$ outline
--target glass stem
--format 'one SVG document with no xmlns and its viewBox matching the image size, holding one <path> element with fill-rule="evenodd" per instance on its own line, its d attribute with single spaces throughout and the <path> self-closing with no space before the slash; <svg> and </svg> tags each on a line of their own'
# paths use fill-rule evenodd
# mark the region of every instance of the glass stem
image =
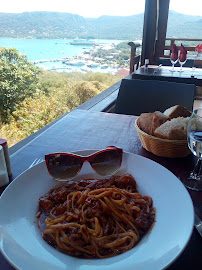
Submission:
<svg viewBox="0 0 202 270">
<path fill-rule="evenodd" d="M 190 175 L 190 178 L 197 180 L 200 180 L 201 164 L 201 160 L 202 160 L 201 158 L 198 158 L 197 162 L 193 170 Z"/>
</svg>

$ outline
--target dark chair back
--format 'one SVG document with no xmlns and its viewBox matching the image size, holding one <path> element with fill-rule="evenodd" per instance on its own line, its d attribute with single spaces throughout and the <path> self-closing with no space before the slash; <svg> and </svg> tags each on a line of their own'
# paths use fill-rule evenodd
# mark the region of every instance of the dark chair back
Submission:
<svg viewBox="0 0 202 270">
<path fill-rule="evenodd" d="M 135 69 L 136 71 L 139 67 L 140 57 L 140 55 L 136 55 L 136 50 L 139 46 L 140 48 L 140 43 L 136 42 L 129 42 L 128 45 L 131 46 L 130 62 L 130 73 L 134 72 Z"/>
<path fill-rule="evenodd" d="M 171 58 L 166 58 L 160 57 L 158 61 L 158 65 L 162 64 L 164 66 L 172 66 L 170 59 Z M 182 66 L 184 67 L 193 67 L 194 65 L 194 59 L 187 59 L 186 63 Z M 175 67 L 180 67 L 180 65 L 178 61 L 175 65 Z"/>
<path fill-rule="evenodd" d="M 195 85 L 191 84 L 186 84 L 170 82 L 163 81 L 149 80 L 123 79 L 121 83 L 117 99 L 115 106 L 115 113 L 121 114 L 134 115 L 139 116 L 141 113 L 159 111 L 164 112 L 168 108 L 175 105 L 181 105 L 191 110 L 193 109 L 194 95 L 195 89 Z"/>
</svg>

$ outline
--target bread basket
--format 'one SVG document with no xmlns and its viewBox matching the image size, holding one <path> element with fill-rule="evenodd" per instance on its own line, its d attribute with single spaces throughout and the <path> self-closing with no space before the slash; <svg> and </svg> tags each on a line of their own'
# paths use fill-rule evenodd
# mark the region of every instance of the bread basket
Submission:
<svg viewBox="0 0 202 270">
<path fill-rule="evenodd" d="M 191 152 L 188 147 L 187 140 L 171 140 L 163 139 L 156 137 L 150 135 L 141 130 L 138 125 L 138 117 L 135 122 L 135 126 L 137 130 L 140 139 L 143 147 L 144 148 L 148 151 L 158 156 L 163 157 L 175 158 L 184 157 L 188 156 Z"/>
</svg>

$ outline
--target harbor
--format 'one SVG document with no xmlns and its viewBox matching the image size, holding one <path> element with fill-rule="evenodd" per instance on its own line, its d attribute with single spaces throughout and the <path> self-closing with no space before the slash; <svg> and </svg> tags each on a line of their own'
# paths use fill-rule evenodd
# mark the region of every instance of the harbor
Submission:
<svg viewBox="0 0 202 270">
<path fill-rule="evenodd" d="M 120 67 L 114 63 L 109 64 L 105 64 L 100 61 L 103 61 L 99 59 L 93 60 L 89 58 L 88 59 L 81 57 L 83 56 L 78 56 L 76 57 L 63 58 L 51 59 L 45 59 L 34 61 L 32 63 L 41 68 L 48 71 L 67 72 L 73 72 L 77 71 L 82 72 L 90 72 L 88 71 L 96 72 L 100 72 L 104 73 L 108 72 L 112 74 L 116 74 L 121 67 Z"/>
<path fill-rule="evenodd" d="M 92 43 L 95 45 L 90 46 L 89 44 L 89 48 L 84 48 L 80 55 L 75 56 L 49 59 L 43 59 L 32 61 L 32 63 L 41 68 L 45 70 L 51 71 L 64 72 L 73 72 L 77 71 L 82 72 L 90 72 L 88 71 L 106 73 L 117 74 L 118 70 L 122 68 L 122 66 L 118 65 L 115 59 L 116 53 L 112 53 L 104 58 L 98 57 L 94 57 L 93 53 L 99 49 L 106 50 L 114 49 L 116 45 L 115 43 L 109 44 L 100 44 Z M 71 46 L 78 45 L 83 45 L 87 42 L 82 43 L 80 42 L 70 42 Z"/>
<path fill-rule="evenodd" d="M 117 45 L 125 41 L 122 40 L 106 40 L 102 39 L 92 40 L 70 39 L 29 39 L 7 38 L 0 38 L 0 42 L 3 47 L 13 47 L 17 49 L 21 53 L 19 54 L 25 55 L 30 62 L 44 70 L 50 71 L 63 72 L 92 72 L 96 72 L 116 74 L 120 69 L 129 67 L 129 63 L 125 60 L 125 66 L 121 63 L 116 60 L 117 56 L 121 52 L 118 50 L 116 50 Z M 93 56 L 93 54 L 98 54 L 99 50 L 102 50 L 104 55 L 102 57 L 101 55 Z M 114 53 L 107 53 L 108 49 L 109 50 L 117 51 Z"/>
</svg>

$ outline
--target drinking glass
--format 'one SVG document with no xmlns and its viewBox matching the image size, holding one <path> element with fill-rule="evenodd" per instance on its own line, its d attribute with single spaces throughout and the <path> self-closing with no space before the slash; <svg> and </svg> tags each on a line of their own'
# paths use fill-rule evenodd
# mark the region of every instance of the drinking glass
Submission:
<svg viewBox="0 0 202 270">
<path fill-rule="evenodd" d="M 181 180 L 185 186 L 193 190 L 200 191 L 202 191 L 202 172 L 201 168 L 202 154 L 202 107 L 199 108 L 195 110 L 194 110 L 190 118 L 187 129 L 187 135 L 188 145 L 193 154 L 197 157 L 197 161 L 195 166 L 192 172 L 188 173 L 183 173 L 180 177 Z"/>
<path fill-rule="evenodd" d="M 190 76 L 194 77 L 195 75 L 196 67 L 193 66 L 192 69 L 192 75 Z"/>
<path fill-rule="evenodd" d="M 182 62 L 179 58 L 180 70 L 178 71 L 182 72 L 183 70 L 182 71 L 182 66 L 186 63 L 187 59 L 187 56 L 186 59 L 183 61 Z"/>
<path fill-rule="evenodd" d="M 170 59 L 172 66 L 171 71 L 174 72 L 174 65 L 178 62 L 178 58 L 174 60 L 172 59 L 172 55 Z"/>
</svg>

